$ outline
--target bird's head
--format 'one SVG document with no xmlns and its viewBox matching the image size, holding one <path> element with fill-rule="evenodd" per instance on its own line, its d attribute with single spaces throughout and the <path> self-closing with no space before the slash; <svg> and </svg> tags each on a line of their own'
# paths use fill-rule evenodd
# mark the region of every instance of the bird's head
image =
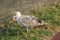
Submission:
<svg viewBox="0 0 60 40">
<path fill-rule="evenodd" d="M 13 21 L 16 21 L 20 16 L 21 18 L 21 13 L 18 11 L 14 13 L 13 17 Z"/>
</svg>

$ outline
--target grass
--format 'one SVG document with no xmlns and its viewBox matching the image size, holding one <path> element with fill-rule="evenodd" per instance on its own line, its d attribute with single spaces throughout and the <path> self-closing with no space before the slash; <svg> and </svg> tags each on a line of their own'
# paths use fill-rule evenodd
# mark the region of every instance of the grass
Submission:
<svg viewBox="0 0 60 40">
<path fill-rule="evenodd" d="M 53 8 L 54 7 L 47 7 L 45 8 L 41 9 L 43 10 L 39 10 L 35 11 L 37 10 L 31 11 L 34 13 L 32 14 L 36 16 L 40 19 L 46 21 L 46 22 L 52 24 L 50 25 L 55 25 L 60 26 L 60 20 L 59 22 L 60 18 L 60 15 L 59 17 L 60 13 L 59 10 L 60 12 L 60 7 L 55 8 L 57 7 Z"/>
<path fill-rule="evenodd" d="M 10 19 L 5 19 L 5 17 L 3 17 L 4 19 L 2 19 L 4 22 L 3 22 L 3 26 L 5 26 L 2 28 L 2 27 L 0 27 L 0 40 L 43 40 L 46 39 L 47 36 L 48 38 L 52 36 L 53 32 L 52 32 L 53 30 L 45 29 L 44 27 L 43 28 L 33 28 L 31 30 L 29 30 L 30 32 L 27 34 L 26 29 L 19 26 L 21 26 L 16 23 L 16 22 L 12 22 L 12 21 L 10 21 Z M 41 9 L 38 9 L 36 10 L 34 9 L 34 10 L 31 10 L 31 13 L 33 15 L 40 19 L 40 20 L 42 20 L 47 23 L 48 25 L 47 27 L 49 27 L 50 25 L 52 25 L 52 29 L 57 27 L 57 28 L 60 28 L 60 6 L 59 5 L 57 6 L 58 5 L 48 6 L 48 7 L 45 7 Z M 10 12 L 8 11 L 8 13 Z M 1 17 L 2 15 L 0 15 Z M 4 14 L 5 15 L 5 14 Z M 7 16 L 7 15 L 6 15 Z M 8 16 L 9 17 L 9 16 Z M 7 17 L 6 18 L 7 18 Z"/>
</svg>

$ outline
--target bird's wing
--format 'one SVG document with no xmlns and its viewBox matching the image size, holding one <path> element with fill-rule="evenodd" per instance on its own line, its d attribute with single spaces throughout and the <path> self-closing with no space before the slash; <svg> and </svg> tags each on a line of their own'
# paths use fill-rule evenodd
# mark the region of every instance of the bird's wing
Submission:
<svg viewBox="0 0 60 40">
<path fill-rule="evenodd" d="M 35 26 L 39 24 L 39 23 L 36 19 L 35 17 L 31 16 L 22 16 L 19 21 L 20 21 L 21 24 L 25 26 Z"/>
</svg>

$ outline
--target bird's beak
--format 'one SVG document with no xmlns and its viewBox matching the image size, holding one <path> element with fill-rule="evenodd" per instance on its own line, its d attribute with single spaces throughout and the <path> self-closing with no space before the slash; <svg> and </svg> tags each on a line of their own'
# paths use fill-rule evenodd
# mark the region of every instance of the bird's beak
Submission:
<svg viewBox="0 0 60 40">
<path fill-rule="evenodd" d="M 13 23 L 14 22 L 16 21 L 16 17 L 14 16 L 12 19 Z"/>
</svg>

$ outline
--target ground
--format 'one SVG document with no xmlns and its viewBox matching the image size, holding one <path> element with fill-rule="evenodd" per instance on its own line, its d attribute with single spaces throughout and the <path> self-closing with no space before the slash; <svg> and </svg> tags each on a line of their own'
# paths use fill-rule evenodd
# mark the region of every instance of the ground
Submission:
<svg viewBox="0 0 60 40">
<path fill-rule="evenodd" d="M 39 1 L 35 0 L 8 0 L 10 1 L 6 0 L 0 0 L 0 40 L 50 40 L 53 36 L 54 35 L 58 32 L 60 32 L 60 0 L 37 0 Z M 25 28 L 23 28 L 15 22 L 12 21 L 12 17 L 15 11 L 19 11 L 23 14 L 28 15 L 33 15 L 40 19 L 41 21 L 42 19 L 45 23 L 47 25 L 39 28 L 33 28 L 29 30 L 29 33 L 27 33 Z M 46 27 L 48 28 L 45 28 Z"/>
</svg>

